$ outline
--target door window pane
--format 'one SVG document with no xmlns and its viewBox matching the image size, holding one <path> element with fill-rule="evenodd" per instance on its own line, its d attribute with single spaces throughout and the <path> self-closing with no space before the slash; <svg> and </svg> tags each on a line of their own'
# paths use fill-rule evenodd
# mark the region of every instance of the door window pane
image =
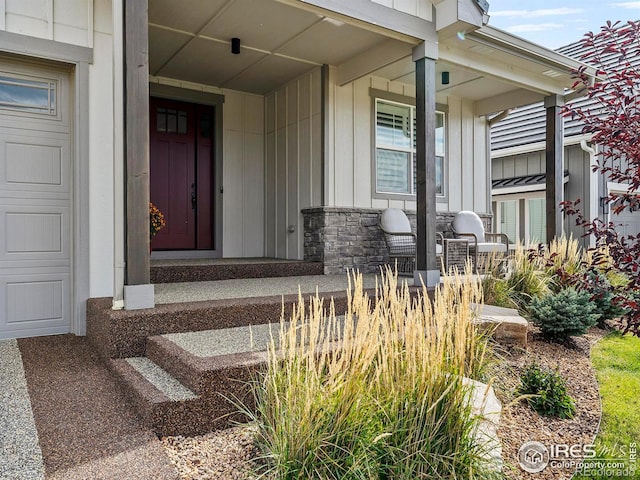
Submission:
<svg viewBox="0 0 640 480">
<path fill-rule="evenodd" d="M 156 111 L 156 127 L 158 132 L 171 133 L 186 134 L 188 129 L 187 116 L 187 111 L 180 111 L 173 109 L 169 109 L 158 107 Z"/>
<path fill-rule="evenodd" d="M 546 243 L 546 225 L 545 198 L 539 198 L 537 199 L 532 199 L 528 200 L 529 216 L 529 243 Z"/>
<path fill-rule="evenodd" d="M 499 233 L 503 233 L 507 235 L 510 243 L 516 243 L 517 237 L 517 203 L 516 199 L 511 201 L 505 201 L 499 202 L 500 208 L 500 229 Z"/>
<path fill-rule="evenodd" d="M 203 113 L 200 117 L 200 136 L 203 138 L 211 138 L 211 115 L 208 113 Z"/>
<path fill-rule="evenodd" d="M 186 134 L 187 132 L 187 112 L 185 111 L 179 111 L 178 114 L 178 128 L 177 130 L 179 134 Z"/>
<path fill-rule="evenodd" d="M 157 108 L 156 115 L 157 121 L 157 125 L 156 127 L 158 132 L 166 132 L 167 130 L 167 118 L 166 109 L 164 108 Z"/>
</svg>

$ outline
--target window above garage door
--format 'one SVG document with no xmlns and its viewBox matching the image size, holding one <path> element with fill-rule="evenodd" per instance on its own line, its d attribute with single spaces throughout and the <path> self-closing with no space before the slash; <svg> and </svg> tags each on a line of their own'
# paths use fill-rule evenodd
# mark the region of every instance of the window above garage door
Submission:
<svg viewBox="0 0 640 480">
<path fill-rule="evenodd" d="M 4 74 L 0 76 L 0 108 L 5 109 L 56 116 L 56 98 L 57 82 L 54 80 L 9 76 Z"/>
</svg>

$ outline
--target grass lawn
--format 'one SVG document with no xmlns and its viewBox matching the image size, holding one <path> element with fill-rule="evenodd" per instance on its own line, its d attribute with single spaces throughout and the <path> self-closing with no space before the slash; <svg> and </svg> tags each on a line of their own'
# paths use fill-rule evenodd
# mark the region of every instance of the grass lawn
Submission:
<svg viewBox="0 0 640 480">
<path fill-rule="evenodd" d="M 597 457 L 630 459 L 630 447 L 640 448 L 640 338 L 629 336 L 622 336 L 616 332 L 612 332 L 594 346 L 591 356 L 596 371 L 602 399 L 603 417 L 601 427 L 596 440 Z M 640 459 L 636 464 L 638 468 L 634 476 L 615 475 L 593 476 L 577 476 L 573 478 L 640 478 Z"/>
</svg>

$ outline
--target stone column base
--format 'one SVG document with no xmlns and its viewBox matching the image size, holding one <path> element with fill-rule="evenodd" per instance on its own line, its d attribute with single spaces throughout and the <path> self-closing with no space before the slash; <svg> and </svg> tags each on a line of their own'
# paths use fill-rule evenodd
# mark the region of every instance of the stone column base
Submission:
<svg viewBox="0 0 640 480">
<path fill-rule="evenodd" d="M 125 310 L 133 310 L 151 308 L 155 308 L 154 289 L 154 284 L 145 284 L 143 285 L 124 285 L 124 306 Z"/>
<path fill-rule="evenodd" d="M 414 284 L 416 286 L 422 286 L 423 284 L 427 287 L 434 287 L 440 283 L 440 270 L 436 270 L 420 271 L 417 270 L 413 272 Z"/>
</svg>

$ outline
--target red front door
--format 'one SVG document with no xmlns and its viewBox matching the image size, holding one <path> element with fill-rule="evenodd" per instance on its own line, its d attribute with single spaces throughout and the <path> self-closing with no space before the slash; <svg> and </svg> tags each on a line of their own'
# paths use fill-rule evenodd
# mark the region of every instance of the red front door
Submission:
<svg viewBox="0 0 640 480">
<path fill-rule="evenodd" d="M 212 108 L 208 107 L 165 99 L 150 98 L 150 200 L 165 214 L 166 226 L 152 240 L 152 249 L 159 250 L 213 249 L 213 236 L 212 173 Z"/>
</svg>

